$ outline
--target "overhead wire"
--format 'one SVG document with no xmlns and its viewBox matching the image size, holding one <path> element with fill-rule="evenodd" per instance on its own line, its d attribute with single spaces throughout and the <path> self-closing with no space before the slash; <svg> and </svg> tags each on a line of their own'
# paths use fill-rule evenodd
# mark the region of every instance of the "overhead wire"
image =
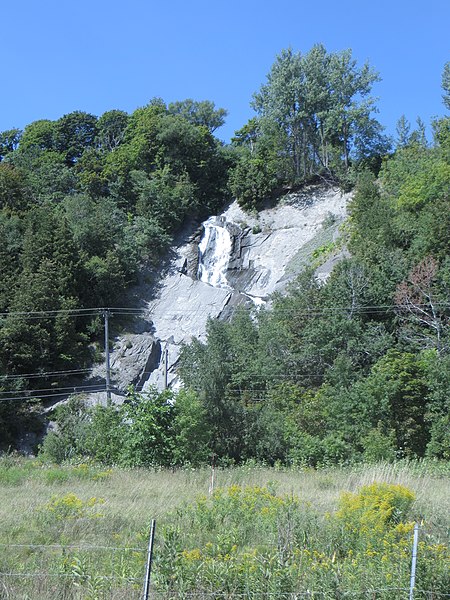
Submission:
<svg viewBox="0 0 450 600">
<path fill-rule="evenodd" d="M 0 398 L 0 402 L 25 401 L 33 401 L 37 402 L 43 399 L 61 397 L 72 395 L 67 392 L 55 393 L 42 395 L 38 394 L 35 396 L 17 396 L 4 398 Z M 77 394 L 90 393 L 107 392 L 106 387 L 95 390 L 87 391 L 80 390 L 72 393 Z M 115 390 L 109 388 L 109 391 L 115 393 Z"/>
<path fill-rule="evenodd" d="M 62 314 L 72 317 L 89 316 L 100 316 L 106 312 L 113 316 L 139 316 L 152 317 L 152 307 L 150 302 L 148 307 L 140 309 L 123 307 L 111 308 L 74 309 L 66 310 L 38 311 L 13 311 L 0 313 L 0 318 L 17 317 L 25 317 L 28 319 L 42 319 L 58 316 Z M 330 306 L 319 308 L 276 307 L 276 313 L 296 313 L 294 314 L 314 316 L 331 313 L 351 311 L 356 314 L 367 314 L 390 311 L 391 310 L 406 310 L 407 308 L 404 304 L 396 304 L 353 306 L 349 305 L 339 306 Z M 201 309 L 198 307 L 190 309 L 185 307 L 172 310 L 165 311 L 164 315 L 170 315 L 187 314 L 199 312 Z M 258 308 L 253 306 L 247 307 L 241 305 L 232 309 L 233 313 L 242 311 L 255 312 L 259 312 Z M 439 302 L 432 305 L 441 308 L 450 308 L 450 302 Z M 418 303 L 413 306 L 420 308 L 425 308 L 430 305 L 426 303 Z"/>
<path fill-rule="evenodd" d="M 0 313 L 0 325 L 2 317 L 24 317 L 28 319 L 42 319 L 56 317 L 60 315 L 71 317 L 94 316 L 100 316 L 107 313 L 113 316 L 147 317 L 151 320 L 152 305 L 147 308 L 119 307 L 98 307 L 41 311 L 13 311 L 6 313 Z M 406 309 L 402 304 L 387 304 L 385 305 L 368 305 L 360 307 L 344 306 L 324 307 L 319 309 L 315 308 L 276 307 L 277 313 L 296 316 L 318 317 L 324 315 L 351 311 L 356 315 L 369 314 L 381 314 L 388 311 Z M 33 390 L 9 390 L 1 391 L 0 400 L 30 400 L 34 398 L 24 394 L 35 394 L 42 398 L 46 398 L 67 395 L 74 386 L 58 388 L 65 391 L 54 392 L 52 388 L 48 388 Z M 72 369 L 21 374 L 0 374 L 0 381 L 10 380 L 69 377 L 89 373 L 92 369 Z M 163 318 L 198 312 L 199 308 L 193 309 L 181 308 L 171 311 L 166 311 Z M 256 307 L 240 307 L 233 308 L 233 314 L 239 311 L 258 312 Z M 304 372 L 300 372 L 302 379 L 309 379 L 313 378 L 322 379 L 322 376 L 315 373 L 308 374 Z M 283 376 L 279 375 L 274 378 L 292 380 L 292 372 Z M 443 308 L 450 308 L 450 303 L 441 302 L 434 305 Z M 253 392 L 261 390 L 228 390 L 242 393 Z M 99 386 L 83 386 L 86 392 Z M 73 389 L 75 393 L 83 393 L 84 390 Z M 416 304 L 418 308 L 428 306 L 425 304 Z M 13 394 L 13 397 L 1 397 L 6 394 Z M 40 392 L 53 392 L 50 394 L 44 394 Z M 106 391 L 103 388 L 95 391 Z M 143 372 L 148 375 L 151 372 Z M 274 379 L 273 375 L 270 379 Z"/>
<path fill-rule="evenodd" d="M 10 390 L 0 391 L 0 395 L 9 394 L 30 394 L 35 393 L 39 394 L 41 392 L 51 392 L 55 391 L 55 388 L 41 388 L 43 389 L 31 390 Z M 95 388 L 100 387 L 101 384 L 97 384 L 93 385 L 73 386 L 61 387 L 57 388 L 60 392 L 71 390 L 75 393 L 83 392 L 84 391 Z M 82 386 L 85 389 L 77 389 Z M 2 399 L 0 396 L 0 400 Z"/>
<path fill-rule="evenodd" d="M 56 371 L 39 372 L 35 373 L 30 373 L 10 375 L 0 375 L 0 380 L 5 379 L 20 379 L 25 378 L 30 379 L 48 377 L 50 376 L 55 377 L 64 377 L 68 375 L 73 375 L 90 372 L 93 370 L 85 367 L 84 369 L 76 369 Z"/>
</svg>

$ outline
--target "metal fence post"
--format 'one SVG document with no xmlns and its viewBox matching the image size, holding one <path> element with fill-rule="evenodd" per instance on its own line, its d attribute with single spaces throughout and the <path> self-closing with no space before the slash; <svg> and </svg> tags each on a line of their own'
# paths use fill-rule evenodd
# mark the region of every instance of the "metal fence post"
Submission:
<svg viewBox="0 0 450 600">
<path fill-rule="evenodd" d="M 417 522 L 414 527 L 414 533 L 412 555 L 411 572 L 410 585 L 410 589 L 409 600 L 413 600 L 414 596 L 415 580 L 416 570 L 417 554 L 419 531 L 419 526 Z"/>
<path fill-rule="evenodd" d="M 147 555 L 147 560 L 145 576 L 144 585 L 143 596 L 143 600 L 148 600 L 149 596 L 150 582 L 152 562 L 155 531 L 156 523 L 153 518 L 151 525 L 151 530 L 149 540 L 148 550 Z"/>
</svg>

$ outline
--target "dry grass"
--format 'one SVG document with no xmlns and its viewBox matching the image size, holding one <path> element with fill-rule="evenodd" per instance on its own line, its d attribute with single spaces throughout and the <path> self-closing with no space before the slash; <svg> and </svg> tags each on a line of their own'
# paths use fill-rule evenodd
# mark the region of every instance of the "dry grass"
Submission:
<svg viewBox="0 0 450 600">
<path fill-rule="evenodd" d="M 104 510 L 107 517 L 119 517 L 129 522 L 130 526 L 147 527 L 152 518 L 160 519 L 184 502 L 191 502 L 198 494 L 207 494 L 211 483 L 211 470 L 207 468 L 194 470 L 160 471 L 115 469 L 103 476 L 97 477 L 98 469 L 89 469 L 90 473 L 79 475 L 75 467 L 49 467 L 35 462 L 33 467 L 24 468 L 22 462 L 13 468 L 23 470 L 23 477 L 14 482 L 2 481 L 0 472 L 0 536 L 6 536 L 19 523 L 28 522 L 39 508 L 53 496 L 71 492 L 83 499 L 94 496 L 106 499 Z M 320 511 L 333 511 L 341 491 L 355 491 L 362 486 L 375 482 L 399 483 L 414 491 L 419 512 L 426 512 L 429 519 L 449 517 L 448 498 L 450 494 L 450 468 L 398 463 L 318 470 L 308 469 L 277 469 L 251 465 L 215 470 L 215 487 L 227 487 L 234 484 L 245 486 L 264 486 L 270 483 L 281 494 L 292 494 L 315 505 Z"/>
<path fill-rule="evenodd" d="M 36 562 L 30 568 L 29 559 L 37 559 L 31 550 L 19 551 L 12 548 L 11 544 L 60 544 L 68 546 L 113 546 L 141 548 L 143 552 L 133 563 L 134 575 L 140 580 L 143 574 L 145 552 L 151 519 L 161 523 L 168 520 L 172 511 L 200 495 L 208 495 L 211 479 L 211 469 L 166 471 L 132 470 L 117 469 L 107 470 L 92 466 L 72 466 L 60 467 L 43 465 L 36 461 L 19 460 L 8 457 L 0 461 L 0 545 L 0 572 L 12 566 L 8 558 L 17 553 L 16 561 L 23 561 L 21 568 L 45 569 Z M 332 512 L 336 509 L 339 496 L 344 491 L 355 491 L 364 485 L 375 482 L 400 483 L 415 492 L 414 518 L 424 517 L 437 528 L 444 529 L 449 523 L 450 470 L 448 465 L 404 464 L 399 463 L 318 470 L 308 469 L 278 469 L 252 465 L 215 470 L 215 487 L 227 487 L 234 484 L 242 486 L 269 486 L 280 494 L 292 494 L 307 502 L 320 512 Z M 69 492 L 85 502 L 94 497 L 106 500 L 99 507 L 101 518 L 69 519 L 62 521 L 48 519 L 46 506 L 53 497 L 61 498 Z M 0 597 L 44 599 L 64 596 L 44 588 L 52 579 L 44 581 L 37 577 L 32 580 L 33 585 L 39 585 L 39 590 L 32 586 L 22 593 L 20 580 L 11 581 L 0 578 Z M 125 593 L 115 588 L 109 589 L 107 595 L 98 597 L 139 598 L 140 583 Z M 88 594 L 76 596 L 69 590 L 67 598 L 91 598 Z M 2 585 L 10 595 L 1 594 Z M 47 561 L 44 550 L 41 561 Z"/>
</svg>

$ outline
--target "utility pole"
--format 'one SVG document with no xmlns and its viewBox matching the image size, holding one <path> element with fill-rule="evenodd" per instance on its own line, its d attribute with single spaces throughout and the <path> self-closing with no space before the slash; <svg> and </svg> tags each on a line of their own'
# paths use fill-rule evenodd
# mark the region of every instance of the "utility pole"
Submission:
<svg viewBox="0 0 450 600">
<path fill-rule="evenodd" d="M 168 387 L 168 348 L 167 341 L 166 343 L 163 356 L 164 366 L 164 389 L 165 391 Z"/>
<path fill-rule="evenodd" d="M 110 365 L 109 342 L 109 312 L 106 308 L 103 313 L 104 319 L 105 348 L 105 353 L 106 383 L 106 394 L 107 406 L 111 405 L 110 375 Z"/>
</svg>

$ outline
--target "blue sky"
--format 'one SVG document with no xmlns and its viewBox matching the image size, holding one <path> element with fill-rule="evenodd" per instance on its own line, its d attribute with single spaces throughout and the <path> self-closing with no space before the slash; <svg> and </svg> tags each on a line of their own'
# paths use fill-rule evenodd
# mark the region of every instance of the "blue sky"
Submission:
<svg viewBox="0 0 450 600">
<path fill-rule="evenodd" d="M 403 113 L 412 122 L 419 115 L 427 124 L 433 116 L 445 114 L 441 98 L 441 75 L 444 63 L 450 60 L 450 0 L 382 0 L 374 1 L 326 0 L 222 0 L 159 1 L 147 0 L 78 0 L 71 2 L 60 0 L 4 0 L 0 13 L 2 89 L 0 93 L 0 131 L 25 125 L 37 119 L 55 119 L 75 109 L 99 115 L 115 107 L 130 112 L 158 95 L 168 102 L 185 99 L 210 100 L 229 111 L 227 123 L 216 135 L 226 141 L 253 115 L 250 105 L 252 95 L 264 82 L 276 55 L 289 45 L 296 51 L 307 52 L 314 43 L 322 42 L 329 52 L 350 48 L 360 65 L 367 60 L 381 75 L 383 81 L 374 85 L 373 94 L 378 97 L 379 121 L 393 134 L 397 120 Z"/>
</svg>

